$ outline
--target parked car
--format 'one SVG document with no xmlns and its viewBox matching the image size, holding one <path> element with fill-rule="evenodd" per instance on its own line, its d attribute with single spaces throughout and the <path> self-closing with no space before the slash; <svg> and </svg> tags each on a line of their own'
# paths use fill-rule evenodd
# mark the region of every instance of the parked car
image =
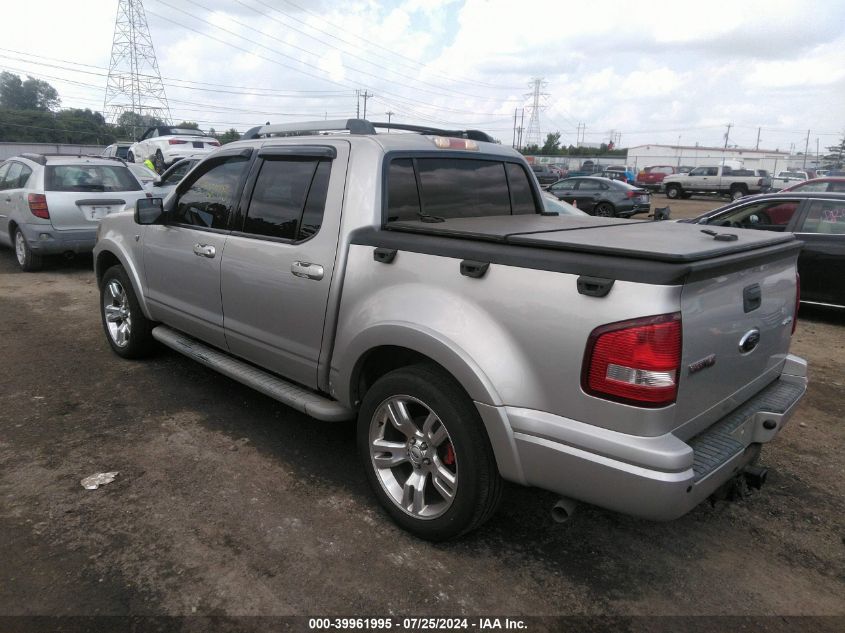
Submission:
<svg viewBox="0 0 845 633">
<path fill-rule="evenodd" d="M 567 514 L 574 498 L 657 521 L 680 517 L 738 475 L 762 484 L 766 471 L 753 465 L 763 444 L 776 438 L 806 390 L 806 362 L 788 353 L 796 306 L 795 262 L 801 245 L 792 235 L 746 231 L 736 241 L 720 241 L 692 226 L 670 222 L 625 222 L 571 215 L 546 216 L 537 182 L 523 156 L 482 133 L 423 129 L 423 134 L 379 134 L 369 121 L 347 120 L 261 126 L 201 161 L 168 197 L 138 201 L 135 213 L 118 213 L 104 219 L 94 255 L 104 337 L 115 353 L 131 359 L 152 351 L 155 340 L 321 421 L 357 420 L 357 450 L 370 487 L 388 515 L 413 534 L 433 541 L 454 538 L 480 526 L 495 512 L 504 479 L 561 494 L 556 512 Z"/>
<path fill-rule="evenodd" d="M 605 178 L 622 182 L 626 183 L 628 182 L 627 177 L 624 172 L 618 171 L 614 171 L 607 169 L 609 170 L 604 170 L 594 173 L 593 176 L 596 177 Z"/>
<path fill-rule="evenodd" d="M 219 147 L 220 143 L 214 138 L 197 129 L 168 126 L 156 126 L 148 129 L 137 142 L 133 143 L 128 152 L 127 159 L 130 162 L 142 163 L 150 157 L 158 173 L 163 173 L 167 167 L 177 160 L 185 158 L 203 157 Z"/>
<path fill-rule="evenodd" d="M 154 180 L 149 187 L 152 195 L 159 197 L 166 197 L 195 165 L 200 162 L 200 158 L 193 158 L 189 159 L 183 159 L 176 162 L 163 173 Z"/>
<path fill-rule="evenodd" d="M 795 233 L 804 244 L 798 259 L 798 270 L 801 282 L 801 302 L 835 305 L 845 307 L 845 277 L 842 273 L 845 268 L 845 191 L 830 193 L 799 191 L 790 191 L 753 196 L 711 211 L 687 222 L 727 227 Z"/>
<path fill-rule="evenodd" d="M 808 192 L 845 192 L 845 177 L 822 177 L 798 182 L 781 190 L 781 193 L 797 191 Z"/>
<path fill-rule="evenodd" d="M 153 171 L 143 164 L 128 162 L 130 163 L 126 163 L 128 168 L 139 181 L 145 189 L 149 189 L 159 176 Z"/>
<path fill-rule="evenodd" d="M 663 181 L 665 177 L 676 173 L 675 167 L 664 165 L 648 166 L 638 173 L 635 179 L 635 185 L 641 188 L 647 189 L 651 191 L 661 191 L 663 188 Z"/>
<path fill-rule="evenodd" d="M 531 168 L 541 186 L 547 186 L 559 180 L 559 176 L 556 170 L 552 170 L 550 166 L 546 164 L 531 164 Z"/>
<path fill-rule="evenodd" d="M 550 186 L 548 191 L 560 199 L 573 204 L 589 214 L 606 217 L 628 217 L 640 213 L 646 213 L 650 211 L 650 196 L 647 190 L 637 188 L 622 181 L 590 176 L 563 179 Z"/>
<path fill-rule="evenodd" d="M 127 159 L 129 150 L 132 144 L 132 141 L 119 141 L 110 145 L 102 152 L 101 156 L 106 157 L 117 157 L 125 160 Z"/>
<path fill-rule="evenodd" d="M 0 163 L 0 243 L 14 248 L 17 260 L 22 270 L 27 272 L 40 270 L 43 256 L 54 254 L 90 252 L 94 246 L 96 230 L 101 219 L 107 215 L 134 206 L 136 200 L 146 196 L 144 189 L 123 161 L 96 157 L 47 155 L 25 153 Z"/>
<path fill-rule="evenodd" d="M 630 184 L 635 185 L 636 177 L 633 168 L 626 166 L 618 166 L 609 166 L 602 172 L 609 172 L 622 173 L 624 177 L 621 179 Z M 621 178 L 614 178 L 618 180 Z"/>
</svg>

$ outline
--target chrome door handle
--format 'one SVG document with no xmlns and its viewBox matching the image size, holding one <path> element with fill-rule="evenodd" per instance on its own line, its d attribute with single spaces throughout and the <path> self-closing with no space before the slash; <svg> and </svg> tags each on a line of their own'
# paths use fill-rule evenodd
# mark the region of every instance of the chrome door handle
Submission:
<svg viewBox="0 0 845 633">
<path fill-rule="evenodd" d="M 214 258 L 216 254 L 216 248 L 212 245 L 200 244 L 198 243 L 193 246 L 193 251 L 195 255 L 199 256 L 203 256 L 209 258 Z"/>
<path fill-rule="evenodd" d="M 316 280 L 321 280 L 324 275 L 324 270 L 321 265 L 298 261 L 295 261 L 291 266 L 291 272 L 296 276 Z"/>
</svg>

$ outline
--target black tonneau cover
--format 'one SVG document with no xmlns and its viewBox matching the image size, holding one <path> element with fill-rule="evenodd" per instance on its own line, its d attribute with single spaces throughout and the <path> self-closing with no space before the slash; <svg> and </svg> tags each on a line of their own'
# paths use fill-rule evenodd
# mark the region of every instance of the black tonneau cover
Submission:
<svg viewBox="0 0 845 633">
<path fill-rule="evenodd" d="M 479 240 L 511 245 L 640 259 L 671 263 L 690 263 L 796 241 L 792 234 L 758 230 L 717 227 L 663 221 L 659 222 L 576 216 L 509 215 L 503 216 L 447 219 L 441 222 L 408 221 L 392 222 L 387 225 L 387 230 L 472 240 Z M 736 240 L 725 241 L 703 232 L 704 228 L 720 235 L 736 235 Z"/>
</svg>

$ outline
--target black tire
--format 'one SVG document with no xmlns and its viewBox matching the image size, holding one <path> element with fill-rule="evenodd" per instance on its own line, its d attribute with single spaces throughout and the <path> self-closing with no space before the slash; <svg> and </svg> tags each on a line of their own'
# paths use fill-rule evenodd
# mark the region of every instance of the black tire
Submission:
<svg viewBox="0 0 845 633">
<path fill-rule="evenodd" d="M 153 323 L 144 316 L 129 277 L 121 265 L 114 265 L 104 272 L 100 289 L 100 305 L 101 319 L 106 338 L 114 352 L 123 358 L 134 359 L 149 355 L 155 348 L 155 342 L 151 334 Z M 114 333 L 110 328 L 110 324 L 118 328 L 124 323 L 128 324 L 123 344 L 121 344 L 121 336 Z M 125 299 L 120 299 L 118 293 L 114 292 L 113 282 L 117 283 Z M 129 308 L 124 312 L 119 312 L 122 306 Z M 107 308 L 111 313 L 112 321 L 107 314 Z"/>
<path fill-rule="evenodd" d="M 667 198 L 674 199 L 681 197 L 682 193 L 681 187 L 677 185 L 670 184 L 666 186 L 666 194 Z"/>
<path fill-rule="evenodd" d="M 357 435 L 359 454 L 371 487 L 382 506 L 399 526 L 418 537 L 430 541 L 443 541 L 456 538 L 481 526 L 495 513 L 501 497 L 502 485 L 492 448 L 480 417 L 471 400 L 453 378 L 438 367 L 426 364 L 419 364 L 394 370 L 377 380 L 365 394 L 358 416 Z M 427 518 L 412 515 L 413 508 L 404 509 L 385 487 L 393 485 L 394 493 L 407 492 L 412 477 L 421 477 L 425 492 L 426 508 L 447 504 L 442 513 Z M 413 439 L 406 440 L 407 433 L 387 420 L 386 405 L 392 401 L 406 404 L 407 418 L 420 439 L 415 448 L 427 448 L 428 453 L 412 455 Z M 398 449 L 386 453 L 405 461 L 390 468 L 377 469 L 370 451 L 372 432 L 374 437 L 385 443 L 389 434 Z M 450 505 L 435 484 L 436 474 L 445 463 L 454 467 L 455 487 Z M 445 431 L 445 438 L 427 447 L 424 421 L 430 412 L 437 417 L 434 428 L 442 435 L 441 426 Z M 428 454 L 432 460 L 421 459 Z M 385 476 L 389 481 L 383 484 Z"/>
<path fill-rule="evenodd" d="M 748 193 L 746 188 L 742 186 L 736 186 L 731 188 L 730 192 L 730 196 L 731 200 L 737 200 L 743 197 Z"/>
<path fill-rule="evenodd" d="M 154 159 L 153 163 L 156 170 L 159 175 L 165 171 L 166 167 L 163 156 L 160 150 L 157 150 Z"/>
<path fill-rule="evenodd" d="M 13 236 L 13 246 L 18 264 L 23 272 L 36 272 L 42 269 L 43 263 L 42 256 L 33 252 L 28 243 L 20 228 L 16 227 Z"/>
<path fill-rule="evenodd" d="M 135 157 L 133 153 L 134 152 L 129 151 L 127 154 L 127 161 L 131 163 L 135 163 Z"/>
<path fill-rule="evenodd" d="M 594 207 L 594 215 L 600 217 L 615 217 L 616 213 L 613 205 L 607 202 L 601 202 Z"/>
</svg>

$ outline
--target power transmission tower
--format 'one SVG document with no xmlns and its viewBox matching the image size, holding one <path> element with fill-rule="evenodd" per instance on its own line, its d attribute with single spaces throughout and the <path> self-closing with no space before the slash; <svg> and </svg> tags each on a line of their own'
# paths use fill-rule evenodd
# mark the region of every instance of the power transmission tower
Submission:
<svg viewBox="0 0 845 633">
<path fill-rule="evenodd" d="M 533 90 L 524 96 L 532 98 L 532 105 L 528 106 L 530 113 L 529 121 L 526 133 L 526 144 L 540 146 L 542 142 L 540 127 L 540 111 L 545 109 L 545 105 L 541 105 L 541 98 L 548 96 L 548 93 L 540 92 L 548 84 L 541 78 L 533 78 L 529 85 Z"/>
<path fill-rule="evenodd" d="M 141 0 L 119 0 L 104 102 L 104 116 L 109 123 L 116 123 L 124 112 L 133 112 L 141 116 L 133 118 L 133 136 L 137 136 L 139 127 L 145 124 L 144 119 L 156 118 L 170 124 L 171 115 Z"/>
</svg>

